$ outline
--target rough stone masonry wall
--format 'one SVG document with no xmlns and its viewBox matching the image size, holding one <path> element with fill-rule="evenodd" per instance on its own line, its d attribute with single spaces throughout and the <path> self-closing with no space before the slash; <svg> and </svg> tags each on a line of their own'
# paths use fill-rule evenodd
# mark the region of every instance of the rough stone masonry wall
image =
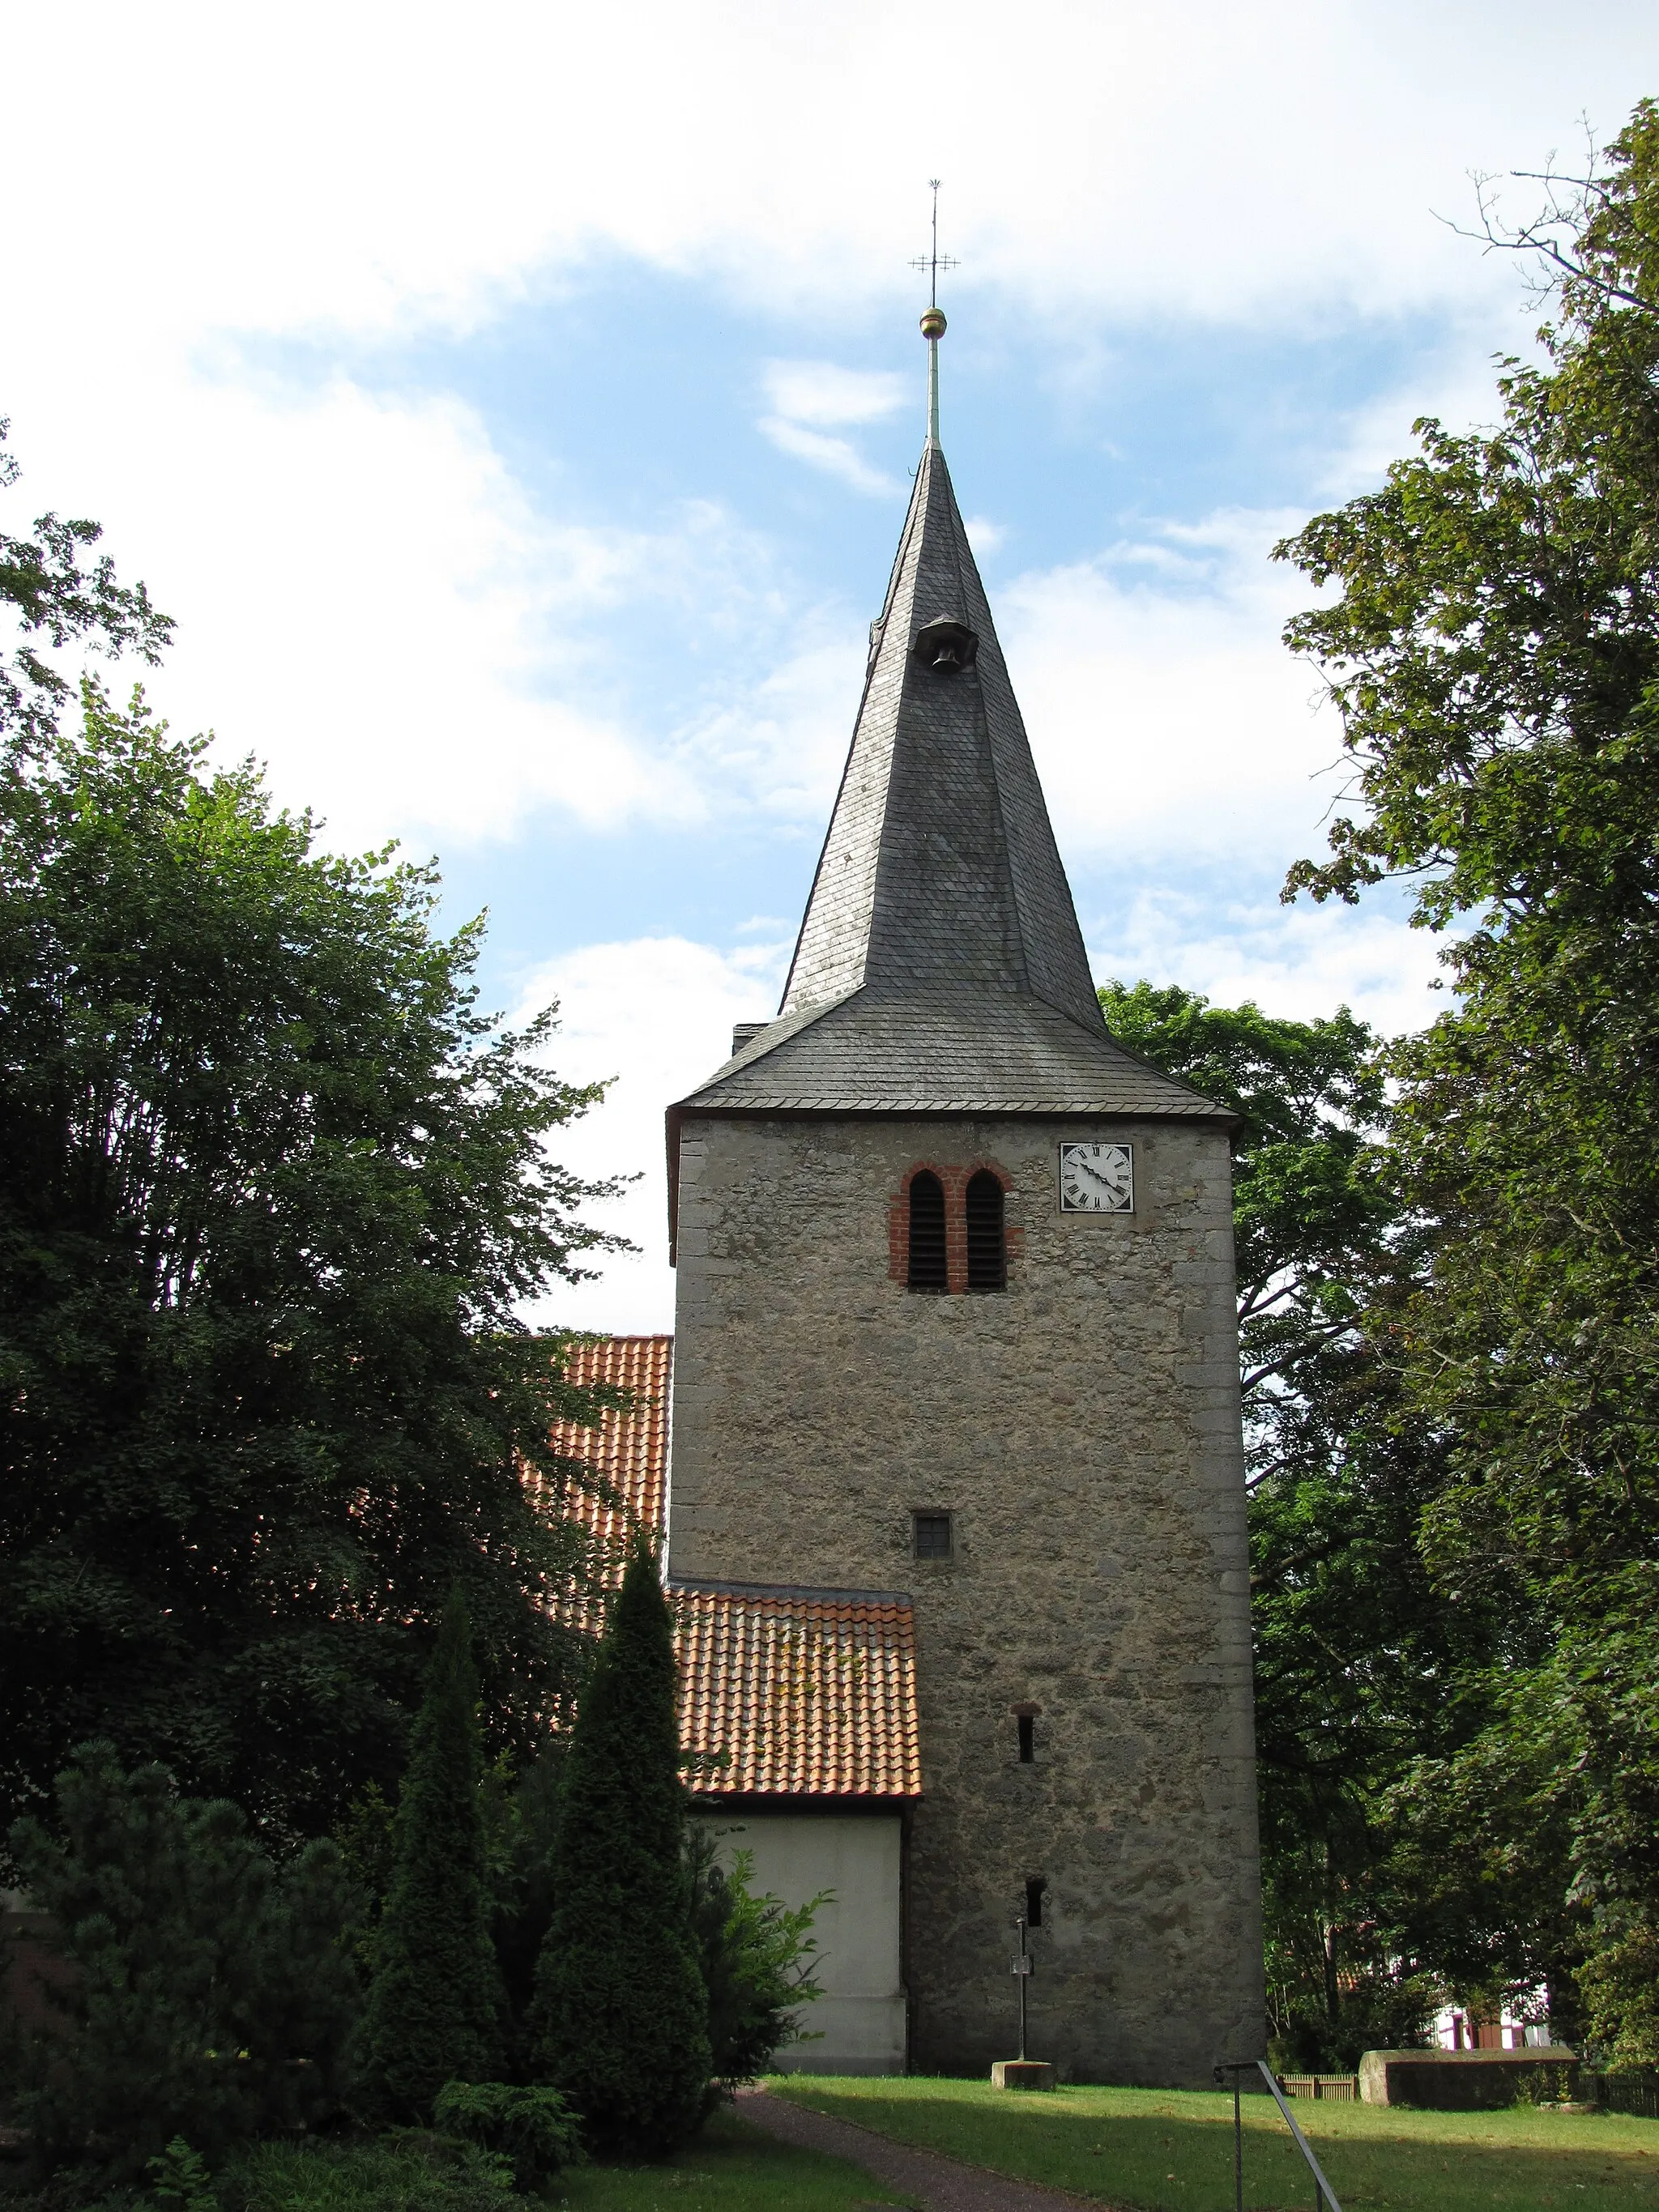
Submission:
<svg viewBox="0 0 1659 2212">
<path fill-rule="evenodd" d="M 670 1564 L 675 1576 L 913 1590 L 916 1605 L 924 1796 L 914 1813 L 906 1911 L 913 2067 L 974 2074 L 1014 2051 L 1013 1920 L 1033 1877 L 1048 1884 L 1031 1989 L 1031 2051 L 1087 2080 L 1206 2085 L 1213 2063 L 1263 2049 L 1260 1911 L 1228 1152 L 1225 1133 L 1198 1123 L 758 1115 L 689 1120 L 682 1132 Z M 1009 1185 L 1010 1278 L 1006 1293 L 915 1294 L 890 1273 L 889 1212 L 908 1170 L 919 1163 L 996 1165 Z M 1061 1216 L 1057 1208 L 1057 1144 L 1092 1136 L 1134 1143 L 1137 1211 L 1130 1217 Z M 941 1563 L 912 1558 L 912 1513 L 950 1510 L 956 1556 Z M 1015 1705 L 1036 1705 L 1035 1763 L 1019 1763 Z"/>
</svg>

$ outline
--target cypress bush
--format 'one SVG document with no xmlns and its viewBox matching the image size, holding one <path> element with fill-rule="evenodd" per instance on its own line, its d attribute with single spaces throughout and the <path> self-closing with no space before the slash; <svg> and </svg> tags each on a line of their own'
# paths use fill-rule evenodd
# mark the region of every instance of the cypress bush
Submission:
<svg viewBox="0 0 1659 2212">
<path fill-rule="evenodd" d="M 490 1909 L 481 1793 L 482 1748 L 467 1609 L 459 1590 L 449 1601 L 428 1674 L 396 1820 L 394 1867 L 376 1948 L 376 1964 L 360 2040 L 360 2100 L 366 2112 L 381 2120 L 430 2124 L 434 2097 L 451 2080 L 489 2080 L 500 2070 L 502 1990 L 489 1931 Z"/>
<path fill-rule="evenodd" d="M 537 1972 L 536 2014 L 543 2069 L 574 2105 L 598 2147 L 659 2157 L 694 2134 L 703 2115 L 711 2069 L 708 1997 L 698 1960 L 685 1843 L 686 1798 L 679 1776 L 675 1665 L 669 1613 L 653 1558 L 641 1545 L 631 1559 L 572 1732 L 552 1854 L 553 1913 Z"/>
</svg>

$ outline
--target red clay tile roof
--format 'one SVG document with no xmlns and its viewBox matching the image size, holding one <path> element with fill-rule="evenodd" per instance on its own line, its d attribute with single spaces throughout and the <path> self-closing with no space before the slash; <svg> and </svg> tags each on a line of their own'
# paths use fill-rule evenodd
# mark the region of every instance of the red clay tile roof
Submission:
<svg viewBox="0 0 1659 2212">
<path fill-rule="evenodd" d="M 562 1510 L 581 1525 L 592 1542 L 591 1571 L 603 1588 L 619 1584 L 631 1536 L 641 1527 L 659 1539 L 665 1529 L 672 1335 L 611 1337 L 573 1348 L 564 1370 L 574 1383 L 609 1383 L 635 1394 L 632 1411 L 607 1411 L 596 1429 L 563 1421 L 555 1425 L 551 1440 L 556 1452 L 591 1466 L 616 1498 L 615 1505 L 572 1486 L 560 1500 Z"/>
<path fill-rule="evenodd" d="M 908 1596 L 898 1593 L 683 1583 L 671 1585 L 680 1664 L 680 1741 L 699 1759 L 690 1777 L 700 1795 L 904 1798 L 919 1795 L 914 1622 Z M 635 1395 L 633 1410 L 606 1412 L 597 1428 L 562 1422 L 552 1433 L 556 1451 L 593 1468 L 616 1500 L 611 1504 L 572 1485 L 561 1492 L 558 1508 L 580 1523 L 592 1544 L 590 1571 L 602 1589 L 617 1586 L 635 1531 L 665 1535 L 672 1336 L 611 1337 L 574 1349 L 566 1369 L 573 1382 L 614 1384 Z M 597 1632 L 602 1607 L 579 1589 L 559 1608 L 573 1626 Z"/>
<path fill-rule="evenodd" d="M 688 1583 L 670 1584 L 681 1665 L 681 1739 L 687 1752 L 700 1756 L 690 1778 L 699 1794 L 910 1797 L 921 1791 L 915 1704 L 914 1624 L 909 1598 L 902 1593 L 796 1589 Z"/>
</svg>

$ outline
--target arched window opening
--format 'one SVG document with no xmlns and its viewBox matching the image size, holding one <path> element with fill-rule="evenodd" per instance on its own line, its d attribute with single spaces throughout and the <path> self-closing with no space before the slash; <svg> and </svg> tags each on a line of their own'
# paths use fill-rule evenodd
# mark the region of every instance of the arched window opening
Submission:
<svg viewBox="0 0 1659 2212">
<path fill-rule="evenodd" d="M 981 1170 L 969 1181 L 966 1191 L 966 1233 L 968 1267 L 969 1291 L 1001 1291 L 1006 1288 L 1006 1271 L 1003 1187 L 998 1177 L 988 1170 Z"/>
<path fill-rule="evenodd" d="M 1034 1929 L 1041 1928 L 1043 1923 L 1043 1898 L 1048 1884 L 1043 1877 L 1027 1878 L 1025 1885 L 1026 1905 L 1025 1917 L 1028 1928 Z"/>
<path fill-rule="evenodd" d="M 913 1176 L 909 1187 L 908 1287 L 913 1290 L 944 1292 L 947 1288 L 945 1212 L 944 1188 L 938 1176 L 925 1169 Z"/>
</svg>

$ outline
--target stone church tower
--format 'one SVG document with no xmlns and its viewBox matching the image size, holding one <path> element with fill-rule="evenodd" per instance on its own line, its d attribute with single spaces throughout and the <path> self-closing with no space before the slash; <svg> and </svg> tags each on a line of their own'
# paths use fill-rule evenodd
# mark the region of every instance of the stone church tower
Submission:
<svg viewBox="0 0 1659 2212">
<path fill-rule="evenodd" d="M 1226 1114 L 1113 1043 L 1103 1025 L 1042 793 L 937 435 L 937 313 L 932 314 L 930 431 L 870 656 L 854 734 L 779 1013 L 670 1115 L 671 1193 L 678 1252 L 668 1572 L 679 1585 L 893 1595 L 914 1606 L 921 1793 L 906 1816 L 902 1936 L 912 2069 L 975 2074 L 1013 2051 L 1015 1914 L 1032 1908 L 1031 2051 L 1085 2080 L 1206 2085 L 1216 2060 L 1258 2055 L 1263 2032 L 1248 1589 Z"/>
</svg>

